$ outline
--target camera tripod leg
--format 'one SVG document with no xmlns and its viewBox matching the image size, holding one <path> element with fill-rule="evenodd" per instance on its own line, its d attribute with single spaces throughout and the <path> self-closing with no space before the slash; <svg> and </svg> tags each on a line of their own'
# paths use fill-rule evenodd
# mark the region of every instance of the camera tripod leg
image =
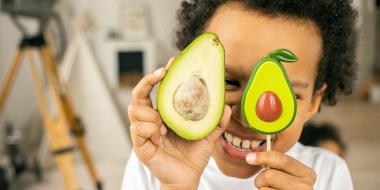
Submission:
<svg viewBox="0 0 380 190">
<path fill-rule="evenodd" d="M 9 67 L 4 79 L 4 81 L 0 89 L 0 116 L 2 113 L 3 108 L 4 110 L 5 104 L 5 103 L 8 97 L 15 79 L 20 67 L 22 60 L 24 52 L 23 49 L 19 48 L 16 52 L 16 53 L 10 66 Z"/>
<path fill-rule="evenodd" d="M 69 124 L 70 130 L 75 138 L 76 144 L 79 149 L 81 155 L 87 167 L 88 171 L 98 190 L 102 190 L 102 184 L 98 175 L 97 174 L 94 164 L 85 142 L 84 135 L 84 128 L 80 119 L 76 115 L 69 96 L 67 88 L 59 79 L 57 70 L 56 65 L 51 61 L 45 61 L 46 66 L 44 67 L 52 72 L 51 73 L 55 79 L 59 89 L 63 112 Z M 41 54 L 44 59 L 48 60 L 52 60 L 50 50 L 49 48 L 43 47 L 41 50 Z"/>
<path fill-rule="evenodd" d="M 50 150 L 52 150 L 58 168 L 64 179 L 65 190 L 76 190 L 77 188 L 73 162 L 73 143 L 70 138 L 70 131 L 74 136 L 77 145 L 84 160 L 88 170 L 98 190 L 102 190 L 102 184 L 96 172 L 95 167 L 85 143 L 83 126 L 76 115 L 68 95 L 66 87 L 60 82 L 54 61 L 47 46 L 37 46 L 42 59 L 41 60 L 51 93 L 53 98 L 53 102 L 56 106 L 57 110 L 57 114 L 54 116 L 49 113 L 49 111 L 42 83 L 39 75 L 38 68 L 33 58 L 32 48 L 28 46 L 20 46 L 16 53 L 14 58 L 7 72 L 3 83 L 0 89 L 0 116 L 5 105 L 6 100 L 9 95 L 11 89 L 22 61 L 23 55 L 27 54 L 31 70 L 40 111 L 44 125 L 45 132 L 48 138 Z"/>
<path fill-rule="evenodd" d="M 77 190 L 76 181 L 73 163 L 73 149 L 69 136 L 70 138 L 69 132 L 67 128 L 67 122 L 63 115 L 62 110 L 58 101 L 59 99 L 57 92 L 54 89 L 54 84 L 50 77 L 47 77 L 54 101 L 58 108 L 58 114 L 55 116 L 50 115 L 46 101 L 46 97 L 45 97 L 43 92 L 42 83 L 38 74 L 38 70 L 35 62 L 32 56 L 32 52 L 28 52 L 29 63 L 30 63 L 32 74 L 40 109 L 44 126 L 49 142 L 49 146 L 53 153 L 55 161 L 60 172 L 63 177 L 65 189 L 70 190 Z"/>
</svg>

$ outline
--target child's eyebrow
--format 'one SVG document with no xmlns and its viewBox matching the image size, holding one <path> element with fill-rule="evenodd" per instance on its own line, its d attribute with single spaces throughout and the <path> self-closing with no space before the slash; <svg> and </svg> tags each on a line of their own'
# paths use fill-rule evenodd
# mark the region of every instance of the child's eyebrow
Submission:
<svg viewBox="0 0 380 190">
<path fill-rule="evenodd" d="M 293 88 L 299 88 L 306 89 L 310 86 L 309 85 L 307 82 L 299 81 L 291 81 L 291 86 L 292 84 Z"/>
<path fill-rule="evenodd" d="M 243 72 L 241 72 L 241 69 L 234 69 L 230 67 L 226 66 L 225 69 L 225 73 L 228 74 L 232 75 L 236 75 L 240 76 L 243 75 Z"/>
</svg>

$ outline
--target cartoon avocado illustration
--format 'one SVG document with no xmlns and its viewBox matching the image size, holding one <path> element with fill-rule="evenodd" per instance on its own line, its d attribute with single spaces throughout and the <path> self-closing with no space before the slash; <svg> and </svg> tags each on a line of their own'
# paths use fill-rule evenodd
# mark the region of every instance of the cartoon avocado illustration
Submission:
<svg viewBox="0 0 380 190">
<path fill-rule="evenodd" d="M 266 57 L 257 63 L 251 75 L 244 92 L 242 100 L 241 110 L 246 121 L 251 128 L 262 134 L 272 134 L 280 132 L 290 126 L 294 119 L 297 111 L 297 107 L 295 95 L 285 70 L 281 63 L 282 62 L 288 62 L 288 63 L 297 61 L 297 57 L 290 51 L 285 49 L 279 49 L 272 52 Z"/>
<path fill-rule="evenodd" d="M 207 32 L 200 35 L 174 59 L 164 78 L 159 85 L 157 95 L 157 109 L 164 123 L 176 133 L 183 138 L 189 140 L 197 140 L 205 137 L 216 128 L 222 116 L 224 108 L 225 87 L 224 74 L 224 49 L 216 34 Z"/>
</svg>

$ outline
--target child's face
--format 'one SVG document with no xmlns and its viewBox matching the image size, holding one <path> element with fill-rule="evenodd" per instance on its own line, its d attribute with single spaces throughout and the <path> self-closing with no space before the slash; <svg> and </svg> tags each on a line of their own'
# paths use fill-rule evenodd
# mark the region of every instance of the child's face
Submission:
<svg viewBox="0 0 380 190">
<path fill-rule="evenodd" d="M 283 16 L 275 17 L 270 17 L 251 10 L 245 10 L 234 3 L 230 3 L 218 9 L 207 25 L 205 31 L 216 33 L 220 39 L 225 48 L 226 67 L 225 72 L 226 82 L 226 104 L 231 106 L 232 110 L 232 114 L 230 122 L 226 132 L 239 139 L 244 140 L 249 140 L 253 146 L 257 146 L 258 141 L 265 139 L 265 135 L 259 134 L 249 129 L 243 119 L 240 107 L 242 95 L 252 70 L 257 62 L 264 57 L 271 51 L 281 48 L 285 48 L 290 50 L 297 55 L 298 59 L 296 63 L 283 63 L 297 96 L 297 114 L 293 123 L 288 129 L 276 135 L 271 136 L 273 140 L 272 149 L 279 152 L 286 152 L 297 142 L 301 132 L 303 124 L 313 116 L 317 111 L 321 101 L 325 87 L 313 94 L 314 84 L 317 72 L 317 68 L 321 55 L 322 41 L 318 29 L 313 23 L 306 21 Z M 213 157 L 216 161 L 219 168 L 227 175 L 244 178 L 254 175 L 260 168 L 259 166 L 253 166 L 246 164 L 245 159 L 246 151 L 240 150 L 230 145 L 222 136 L 216 146 Z M 255 151 L 265 150 L 265 145 L 263 145 Z M 237 138 L 236 144 L 240 141 Z"/>
</svg>

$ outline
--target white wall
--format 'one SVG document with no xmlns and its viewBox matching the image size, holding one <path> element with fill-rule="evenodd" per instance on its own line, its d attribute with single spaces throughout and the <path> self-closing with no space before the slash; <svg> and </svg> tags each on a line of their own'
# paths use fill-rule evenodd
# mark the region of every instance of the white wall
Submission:
<svg viewBox="0 0 380 190">
<path fill-rule="evenodd" d="M 155 40 L 157 50 L 157 62 L 161 65 L 165 64 L 168 59 L 176 53 L 173 43 L 173 32 L 175 21 L 175 16 L 177 7 L 180 1 L 174 0 L 144 0 L 147 4 L 150 10 L 151 26 L 151 38 Z M 12 92 L 6 105 L 6 109 L 2 115 L 1 121 L 11 121 L 17 127 L 23 127 L 28 124 L 32 116 L 38 116 L 38 106 L 30 73 L 29 65 L 25 62 L 22 66 Z M 110 29 L 119 27 L 119 22 L 118 8 L 125 2 L 127 6 L 129 1 L 119 0 L 81 0 L 79 1 L 73 0 L 70 2 L 76 6 L 73 9 L 74 13 L 83 13 L 86 8 L 94 18 L 96 35 L 99 41 L 105 40 Z M 0 78 L 3 79 L 6 70 L 18 45 L 21 35 L 19 31 L 5 14 L 0 14 Z M 102 44 L 98 48 L 100 57 L 101 56 Z M 27 23 L 29 28 L 33 28 L 32 23 Z M 101 65 L 107 67 L 108 62 Z M 2 128 L 0 128 L 0 136 L 2 133 Z"/>
<path fill-rule="evenodd" d="M 99 66 L 87 41 L 85 36 L 82 34 L 77 36 L 75 41 L 71 44 L 70 50 L 62 63 L 61 71 L 72 70 L 65 73 L 61 72 L 61 75 L 68 85 L 69 91 L 77 112 L 81 117 L 86 129 L 86 139 L 90 151 L 93 156 L 98 159 L 116 162 L 117 161 L 125 162 L 132 146 L 129 142 L 126 131 L 129 124 L 126 118 L 126 113 L 120 110 L 113 97 L 107 83 L 104 79 L 103 73 L 99 70 Z"/>
<path fill-rule="evenodd" d="M 157 61 L 160 65 L 164 65 L 169 58 L 177 53 L 172 45 L 172 37 L 176 11 L 180 1 L 176 0 L 144 0 L 149 6 L 151 12 L 152 36 L 156 41 L 157 47 Z M 1 120 L 9 120 L 17 127 L 26 126 L 31 116 L 38 115 L 38 108 L 31 76 L 29 70 L 29 66 L 24 63 L 19 73 L 15 84 L 6 106 L 6 110 L 3 112 Z M 96 30 L 98 38 L 104 40 L 107 34 L 111 28 L 117 28 L 119 24 L 118 15 L 117 11 L 120 3 L 124 3 L 124 0 L 72 0 L 71 2 L 75 5 L 74 12 L 83 12 L 83 9 L 89 8 L 90 13 L 94 16 L 95 20 Z M 18 45 L 19 40 L 22 36 L 10 20 L 7 15 L 0 13 L 0 78 L 3 79 L 6 70 Z M 102 63 L 102 67 L 107 67 L 107 63 Z M 2 134 L 2 130 L 0 127 L 0 134 Z M 102 47 L 96 48 L 101 50 Z M 28 27 L 32 24 L 28 23 Z"/>
<path fill-rule="evenodd" d="M 179 6 L 180 1 L 176 0 L 147 0 L 149 3 L 151 8 L 153 21 L 153 31 L 154 39 L 156 39 L 158 44 L 158 51 L 159 49 L 158 56 L 158 60 L 160 64 L 165 64 L 170 57 L 176 55 L 177 53 L 174 43 L 175 35 L 174 30 L 174 26 L 176 26 L 176 12 Z"/>
<path fill-rule="evenodd" d="M 357 56 L 357 60 L 359 64 L 358 77 L 357 84 L 359 85 L 366 81 L 370 75 L 372 71 L 375 58 L 375 22 L 376 17 L 375 0 L 369 0 L 363 1 L 359 0 L 355 0 L 354 3 L 357 7 L 359 11 L 358 40 Z"/>
<path fill-rule="evenodd" d="M 151 29 L 152 38 L 156 41 L 157 47 L 157 60 L 160 65 L 164 65 L 171 56 L 177 54 L 173 44 L 174 31 L 176 12 L 177 8 L 179 5 L 180 1 L 176 0 L 139 0 L 139 2 L 146 2 L 150 10 L 150 15 L 152 28 Z M 108 33 L 110 29 L 115 29 L 119 28 L 119 24 L 120 22 L 118 12 L 123 4 L 124 5 L 128 6 L 128 2 L 134 2 L 130 0 L 111 0 L 107 1 L 99 0 L 95 0 L 91 7 L 91 15 L 95 18 L 96 22 L 96 28 L 98 31 L 98 40 L 102 41 L 106 38 Z M 106 65 L 107 63 L 103 63 Z"/>
</svg>

